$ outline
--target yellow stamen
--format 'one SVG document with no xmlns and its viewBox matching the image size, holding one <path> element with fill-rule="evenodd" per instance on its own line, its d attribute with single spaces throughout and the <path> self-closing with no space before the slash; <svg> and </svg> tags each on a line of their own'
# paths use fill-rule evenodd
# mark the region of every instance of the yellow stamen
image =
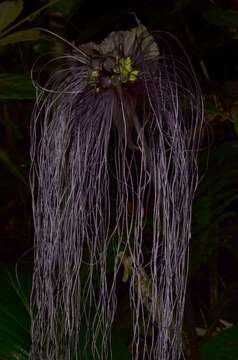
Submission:
<svg viewBox="0 0 238 360">
<path fill-rule="evenodd" d="M 125 57 L 127 58 L 123 58 L 119 59 L 118 64 L 119 65 L 114 68 L 114 72 L 120 74 L 120 78 L 122 83 L 125 83 L 129 81 L 132 82 L 136 81 L 138 76 L 139 72 L 138 70 L 133 69 L 132 65 L 132 61 L 130 57 Z"/>
<path fill-rule="evenodd" d="M 139 72 L 138 70 L 133 70 L 129 75 L 128 79 L 131 83 L 132 82 L 136 81 L 138 76 Z"/>
<path fill-rule="evenodd" d="M 91 81 L 95 81 L 99 79 L 100 75 L 100 71 L 98 70 L 93 70 L 90 75 L 89 78 Z"/>
</svg>

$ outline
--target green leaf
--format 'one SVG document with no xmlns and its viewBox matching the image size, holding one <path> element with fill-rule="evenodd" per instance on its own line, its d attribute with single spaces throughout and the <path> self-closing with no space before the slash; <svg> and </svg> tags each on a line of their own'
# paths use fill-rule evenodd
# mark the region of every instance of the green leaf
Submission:
<svg viewBox="0 0 238 360">
<path fill-rule="evenodd" d="M 14 176 L 21 180 L 25 183 L 25 179 L 24 178 L 16 166 L 12 161 L 7 153 L 4 149 L 0 148 L 0 162 L 2 162 Z"/>
<path fill-rule="evenodd" d="M 84 0 L 79 0 L 81 1 L 75 0 L 66 0 L 68 1 L 63 0 L 59 0 L 56 5 L 55 4 L 52 8 L 52 10 L 62 13 L 65 17 L 69 17 L 75 13 L 81 6 Z"/>
<path fill-rule="evenodd" d="M 16 19 L 19 15 L 23 9 L 23 2 L 22 0 L 19 0 L 15 1 L 5 1 L 0 4 L 0 32 L 4 29 Z"/>
<path fill-rule="evenodd" d="M 235 131 L 238 137 L 238 109 L 235 109 L 231 111 L 231 113 L 233 121 Z"/>
<path fill-rule="evenodd" d="M 23 74 L 13 74 L 5 73 L 0 75 L 0 100 L 13 99 L 21 100 L 28 99 L 35 99 L 35 90 L 30 79 L 26 78 Z"/>
<path fill-rule="evenodd" d="M 31 342 L 30 331 L 30 316 L 25 306 L 25 298 L 29 298 L 29 278 L 32 278 L 27 269 L 21 272 L 19 282 L 18 277 L 14 269 L 4 270 L 1 269 L 0 274 L 0 280 L 1 284 L 0 293 L 0 358 L 6 360 L 20 359 L 21 360 L 27 360 L 29 356 L 29 351 Z M 23 288 L 28 290 L 23 294 Z"/>
<path fill-rule="evenodd" d="M 127 347 L 125 343 L 121 337 L 116 334 L 113 334 L 112 337 L 112 348 L 113 360 L 122 360 L 120 359 L 126 360 L 130 360 L 131 358 L 131 356 Z"/>
<path fill-rule="evenodd" d="M 203 265 L 209 261 L 210 257 L 219 251 L 224 245 L 224 220 L 229 219 L 234 216 L 233 210 L 236 206 L 238 199 L 237 189 L 236 185 L 238 180 L 238 170 L 236 166 L 231 166 L 231 164 L 236 164 L 238 152 L 237 146 L 237 142 L 228 142 L 223 144 L 213 147 L 210 152 L 208 168 L 206 171 L 206 175 L 200 184 L 196 200 L 193 207 L 193 219 L 192 226 L 193 236 L 190 267 L 192 273 L 197 270 Z M 206 157 L 204 157 L 205 165 L 206 168 Z"/>
<path fill-rule="evenodd" d="M 6 36 L 1 39 L 0 37 L 0 46 L 3 46 L 11 44 L 20 43 L 18 42 L 33 41 L 38 40 L 42 38 L 45 38 L 39 30 L 33 28 L 31 29 L 25 30 L 16 32 L 12 34 Z"/>
<path fill-rule="evenodd" d="M 238 81 L 236 80 L 229 80 L 231 81 L 227 81 L 222 84 L 221 92 L 222 100 L 225 104 L 227 108 L 231 107 L 232 106 L 234 102 L 236 102 L 237 97 Z"/>
<path fill-rule="evenodd" d="M 238 325 L 237 325 L 229 329 L 223 331 L 218 335 L 210 338 L 206 343 L 202 345 L 202 350 L 203 360 L 212 360 L 210 359 L 219 360 L 234 360 L 238 358 Z"/>
<path fill-rule="evenodd" d="M 210 24 L 218 26 L 223 26 L 234 27 L 238 26 L 238 13 L 237 11 L 229 10 L 224 10 L 220 8 L 216 8 L 211 10 L 204 15 L 204 17 L 207 21 Z"/>
<path fill-rule="evenodd" d="M 175 1 L 172 9 L 172 13 L 175 13 L 183 11 L 185 7 L 186 8 L 189 5 L 190 1 L 191 0 L 177 0 L 176 3 Z"/>
</svg>

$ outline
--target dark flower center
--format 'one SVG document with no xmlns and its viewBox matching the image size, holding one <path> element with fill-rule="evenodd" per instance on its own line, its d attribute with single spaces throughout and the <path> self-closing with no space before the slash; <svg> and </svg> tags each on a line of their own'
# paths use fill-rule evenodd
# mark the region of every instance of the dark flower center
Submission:
<svg viewBox="0 0 238 360">
<path fill-rule="evenodd" d="M 89 83 L 95 87 L 97 94 L 102 89 L 106 89 L 116 87 L 123 84 L 130 83 L 134 83 L 138 78 L 139 71 L 133 67 L 133 63 L 130 57 L 120 58 L 107 57 L 104 61 L 100 61 L 100 59 L 94 59 L 93 69 L 89 75 Z"/>
</svg>

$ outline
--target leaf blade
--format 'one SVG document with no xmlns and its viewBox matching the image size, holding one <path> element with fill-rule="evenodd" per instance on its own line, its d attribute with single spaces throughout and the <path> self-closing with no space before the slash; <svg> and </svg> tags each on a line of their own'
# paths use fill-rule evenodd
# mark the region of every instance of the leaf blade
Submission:
<svg viewBox="0 0 238 360">
<path fill-rule="evenodd" d="M 234 27 L 238 26 L 238 11 L 230 10 L 224 10 L 218 7 L 208 11 L 205 15 L 204 13 L 204 17 L 209 24 L 217 26 L 223 26 Z"/>
<path fill-rule="evenodd" d="M 25 180 L 23 176 L 20 172 L 17 167 L 10 158 L 6 151 L 4 149 L 0 148 L 0 162 L 2 162 L 8 169 L 12 174 L 13 175 L 25 183 Z"/>
<path fill-rule="evenodd" d="M 35 98 L 35 90 L 32 84 L 31 79 L 27 78 L 25 75 L 21 74 L 15 74 L 3 73 L 5 74 L 0 74 L 0 100 L 12 100 L 10 99 L 19 100 L 34 100 Z"/>
<path fill-rule="evenodd" d="M 24 30 L 15 32 L 12 34 L 6 36 L 1 39 L 0 40 L 0 46 L 4 46 L 17 43 L 29 41 L 35 41 L 40 39 L 45 38 L 38 29 L 32 28 L 33 29 Z"/>
<path fill-rule="evenodd" d="M 23 9 L 23 2 L 22 0 L 18 0 L 16 1 L 5 1 L 0 4 L 0 34 L 2 30 L 3 30 L 17 18 L 22 11 Z"/>
</svg>

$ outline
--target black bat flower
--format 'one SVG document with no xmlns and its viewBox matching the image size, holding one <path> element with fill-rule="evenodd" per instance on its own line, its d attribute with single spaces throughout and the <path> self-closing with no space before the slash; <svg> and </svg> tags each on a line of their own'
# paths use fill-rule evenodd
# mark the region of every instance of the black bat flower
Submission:
<svg viewBox="0 0 238 360">
<path fill-rule="evenodd" d="M 132 351 L 134 360 L 143 359 L 178 360 L 181 353 L 181 334 L 186 286 L 188 245 L 190 236 L 192 202 L 197 183 L 197 169 L 196 160 L 203 120 L 203 108 L 200 90 L 188 57 L 177 41 L 171 35 L 158 33 L 151 34 L 142 24 L 129 31 L 112 32 L 101 44 L 89 43 L 77 47 L 71 44 L 71 52 L 48 62 L 53 69 L 50 77 L 42 87 L 35 81 L 38 93 L 31 126 L 31 157 L 32 161 L 31 182 L 33 198 L 33 213 L 35 229 L 35 261 L 32 294 L 32 359 L 52 360 L 87 359 L 90 352 L 93 359 L 104 360 L 112 358 L 111 343 L 111 329 L 115 315 L 117 302 L 116 289 L 119 268 L 125 266 L 123 281 L 130 281 L 130 302 L 133 318 Z M 145 236 L 144 227 L 149 218 L 151 222 L 151 234 Z"/>
</svg>

